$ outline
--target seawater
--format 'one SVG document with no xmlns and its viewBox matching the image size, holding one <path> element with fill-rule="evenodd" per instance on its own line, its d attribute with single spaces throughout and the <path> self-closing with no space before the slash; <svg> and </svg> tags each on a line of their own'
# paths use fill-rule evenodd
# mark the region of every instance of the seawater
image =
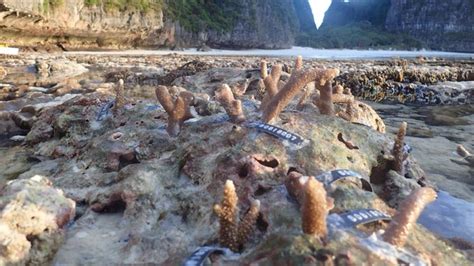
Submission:
<svg viewBox="0 0 474 266">
<path fill-rule="evenodd" d="M 418 221 L 421 224 L 431 231 L 443 237 L 448 238 L 456 237 L 468 240 L 474 243 L 474 203 L 469 202 L 462 199 L 455 198 L 448 193 L 443 191 L 440 191 L 436 200 L 425 208 Z"/>
<path fill-rule="evenodd" d="M 201 52 L 196 49 L 187 49 L 182 51 L 164 50 L 136 50 L 114 51 L 80 51 L 66 52 L 65 55 L 135 55 L 164 55 L 174 53 L 184 55 L 197 55 L 220 56 L 258 56 L 281 57 L 292 57 L 300 55 L 305 58 L 326 59 L 339 59 L 343 60 L 352 59 L 380 59 L 397 57 L 404 58 L 414 58 L 419 56 L 430 57 L 455 58 L 474 58 L 474 53 L 460 53 L 436 51 L 428 51 L 424 50 L 416 51 L 384 50 L 360 50 L 338 49 L 317 49 L 306 47 L 294 47 L 290 49 L 268 50 L 259 49 L 245 50 L 228 50 L 212 49 L 209 51 Z"/>
</svg>

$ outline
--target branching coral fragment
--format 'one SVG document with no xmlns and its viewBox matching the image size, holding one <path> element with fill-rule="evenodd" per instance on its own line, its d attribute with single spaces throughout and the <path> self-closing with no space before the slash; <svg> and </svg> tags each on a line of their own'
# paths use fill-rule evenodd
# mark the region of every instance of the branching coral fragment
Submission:
<svg viewBox="0 0 474 266">
<path fill-rule="evenodd" d="M 169 116 L 168 121 L 167 132 L 172 136 L 176 136 L 179 134 L 182 123 L 186 120 L 192 118 L 192 115 L 190 109 L 190 104 L 192 101 L 191 96 L 189 92 L 181 92 L 174 102 L 166 86 L 159 86 L 155 91 L 158 100 L 168 114 Z"/>
<path fill-rule="evenodd" d="M 407 127 L 407 123 L 403 122 L 400 127 L 397 136 L 396 135 L 394 146 L 392 152 L 393 157 L 394 155 L 393 170 L 396 171 L 399 175 L 404 175 L 404 162 L 406 158 L 404 150 L 404 140 L 406 133 Z"/>
<path fill-rule="evenodd" d="M 403 247 L 413 226 L 426 205 L 435 200 L 437 196 L 436 192 L 431 188 L 423 187 L 418 189 L 413 192 L 402 202 L 399 210 L 390 223 L 389 226 L 383 235 L 383 239 L 387 242 L 398 247 Z"/>
<path fill-rule="evenodd" d="M 217 203 L 214 207 L 214 211 L 219 218 L 220 229 L 219 230 L 219 241 L 222 246 L 227 247 L 233 251 L 238 252 L 241 246 L 248 240 L 254 229 L 254 227 L 260 211 L 260 202 L 257 200 L 252 201 L 250 209 L 239 224 L 237 222 L 237 217 L 239 210 L 237 206 L 238 200 L 234 184 L 231 180 L 227 180 L 224 186 L 224 194 L 220 205 Z"/>
<path fill-rule="evenodd" d="M 295 70 L 301 70 L 303 67 L 303 57 L 301 56 L 297 56 L 296 60 L 295 61 Z"/>
<path fill-rule="evenodd" d="M 321 114 L 333 116 L 335 113 L 333 101 L 333 96 L 331 82 L 327 81 L 325 85 L 321 87 L 320 92 L 320 96 L 316 104 Z"/>
<path fill-rule="evenodd" d="M 316 89 L 315 82 L 311 82 L 309 83 L 308 83 L 304 90 L 304 94 L 303 95 L 298 102 L 297 107 L 295 107 L 299 110 L 302 110 L 304 107 L 308 98 L 314 93 Z"/>
<path fill-rule="evenodd" d="M 115 88 L 115 93 L 116 95 L 114 109 L 113 108 L 114 113 L 123 108 L 126 103 L 126 100 L 124 94 L 124 82 L 121 78 L 116 85 Z"/>
<path fill-rule="evenodd" d="M 325 190 L 323 184 L 318 181 L 313 177 L 310 177 L 306 183 L 304 195 L 304 200 L 302 208 L 302 227 L 304 233 L 316 236 L 322 238 L 326 237 L 327 233 L 327 229 L 326 218 L 328 214 L 328 203 Z"/>
<path fill-rule="evenodd" d="M 220 205 L 216 204 L 214 207 L 214 211 L 219 218 L 220 229 L 219 232 L 219 240 L 221 245 L 229 248 L 234 251 L 238 251 L 237 236 L 237 222 L 238 206 L 237 208 L 238 199 L 233 182 L 231 180 L 227 180 L 224 187 L 224 193 L 223 198 Z"/>
<path fill-rule="evenodd" d="M 260 73 L 261 79 L 265 79 L 268 75 L 268 71 L 267 62 L 264 60 L 263 59 L 260 63 Z"/>
<path fill-rule="evenodd" d="M 249 210 L 240 223 L 238 229 L 238 233 L 237 240 L 239 244 L 243 244 L 247 242 L 250 236 L 254 231 L 254 229 L 260 210 L 260 201 L 256 200 L 253 200 L 251 204 L 250 210 Z"/>
<path fill-rule="evenodd" d="M 351 103 L 355 100 L 353 95 L 349 94 L 344 94 L 344 89 L 341 85 L 337 85 L 333 90 L 333 95 L 332 97 L 333 103 Z"/>
<path fill-rule="evenodd" d="M 266 93 L 264 98 L 260 107 L 261 110 L 264 110 L 273 97 L 278 93 L 278 85 L 281 77 L 282 71 L 282 65 L 280 64 L 276 64 L 278 65 L 273 66 L 271 72 L 271 74 L 267 76 L 264 80 L 264 84 L 266 89 Z"/>
<path fill-rule="evenodd" d="M 231 121 L 235 123 L 240 123 L 245 121 L 245 116 L 243 112 L 242 105 L 241 101 L 235 99 L 231 89 L 227 84 L 224 84 L 215 92 L 216 98 L 221 104 L 224 108 L 229 116 Z"/>
<path fill-rule="evenodd" d="M 316 69 L 304 70 L 300 69 L 293 72 L 289 80 L 281 90 L 273 97 L 269 103 L 262 108 L 263 112 L 263 121 L 268 123 L 278 116 L 281 112 L 289 103 L 294 96 L 305 86 L 310 82 L 317 81 L 316 86 L 320 85 L 325 84 L 329 81 L 335 78 L 339 74 L 339 70 L 335 69 Z"/>
</svg>

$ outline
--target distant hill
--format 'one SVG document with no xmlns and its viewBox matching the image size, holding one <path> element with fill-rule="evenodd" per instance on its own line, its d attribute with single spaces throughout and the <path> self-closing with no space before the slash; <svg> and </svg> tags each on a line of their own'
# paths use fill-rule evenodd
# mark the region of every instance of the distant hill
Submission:
<svg viewBox="0 0 474 266">
<path fill-rule="evenodd" d="M 428 48 L 438 50 L 469 52 L 474 52 L 474 0 L 351 0 L 347 1 L 341 0 L 334 0 L 327 12 L 320 30 L 301 34 L 298 39 L 298 44 L 327 48 L 367 48 L 371 47 L 382 48 L 398 48 L 402 49 L 421 48 Z"/>
<path fill-rule="evenodd" d="M 160 48 L 203 47 L 243 49 L 254 48 L 264 48 L 268 49 L 287 48 L 295 44 L 323 48 L 426 48 L 456 51 L 474 51 L 474 0 L 348 0 L 333 0 L 321 28 L 317 31 L 308 0 L 104 0 L 0 0 L 0 43 L 26 47 L 46 47 L 54 49 L 106 49 L 138 47 L 143 48 Z"/>
</svg>

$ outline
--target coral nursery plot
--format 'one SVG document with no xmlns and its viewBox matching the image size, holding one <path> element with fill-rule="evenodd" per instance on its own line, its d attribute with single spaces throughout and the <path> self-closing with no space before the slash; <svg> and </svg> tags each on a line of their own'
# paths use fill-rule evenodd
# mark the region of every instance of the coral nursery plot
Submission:
<svg viewBox="0 0 474 266">
<path fill-rule="evenodd" d="M 429 116 L 439 123 L 454 113 L 458 116 L 460 132 L 471 126 L 474 73 L 472 60 L 463 61 L 431 59 L 372 61 L 317 61 L 300 58 L 202 57 L 171 54 L 164 56 L 66 56 L 44 55 L 34 59 L 29 55 L 7 58 L 0 65 L 0 260 L 0 264 L 90 264 L 95 265 L 124 264 L 199 265 L 203 263 L 269 265 L 333 264 L 420 265 L 469 265 L 473 261 L 472 245 L 468 240 L 443 238 L 416 222 L 425 206 L 436 200 L 438 188 L 458 181 L 440 182 L 422 169 L 428 158 L 415 158 L 412 151 L 423 145 L 413 137 L 425 134 L 418 124 Z M 459 152 L 456 176 L 473 175 L 471 138 L 458 133 L 456 141 L 463 146 L 444 147 Z M 394 110 L 381 108 L 387 103 L 400 104 L 400 113 L 411 106 L 458 108 L 449 113 L 398 117 L 389 114 Z"/>
</svg>

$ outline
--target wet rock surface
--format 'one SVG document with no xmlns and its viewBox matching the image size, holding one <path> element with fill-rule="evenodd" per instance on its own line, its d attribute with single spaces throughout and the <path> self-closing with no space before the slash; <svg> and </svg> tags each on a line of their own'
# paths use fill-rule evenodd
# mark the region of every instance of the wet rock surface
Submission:
<svg viewBox="0 0 474 266">
<path fill-rule="evenodd" d="M 437 160 L 447 161 L 458 143 L 472 149 L 471 108 L 467 105 L 455 105 L 442 111 L 442 115 L 459 117 L 469 122 L 453 125 L 453 131 L 426 123 L 424 119 L 437 112 L 434 108 L 412 113 L 412 107 L 362 103 L 371 120 L 375 115 L 386 125 L 386 134 L 369 125 L 335 116 L 323 115 L 311 101 L 306 102 L 303 109 L 297 110 L 299 94 L 271 124 L 301 138 L 302 142 L 298 144 L 263 132 L 250 123 L 260 120 L 259 106 L 265 92 L 252 85 L 260 80 L 259 58 L 201 58 L 171 55 L 160 57 L 68 57 L 71 62 L 88 68 L 90 72 L 75 77 L 79 89 L 65 93 L 35 90 L 42 97 L 18 96 L 2 102 L 9 121 L 23 130 L 24 142 L 10 143 L 0 150 L 4 164 L 16 170 L 0 171 L 1 200 L 6 200 L 10 185 L 6 185 L 6 179 L 19 183 L 30 182 L 38 175 L 46 176 L 54 187 L 64 191 L 62 202 L 75 202 L 76 212 L 73 223 L 68 229 L 64 244 L 58 245 L 60 239 L 42 242 L 52 252 L 40 257 L 46 261 L 61 264 L 99 264 L 124 263 L 179 264 L 197 248 L 204 245 L 218 245 L 219 220 L 212 210 L 215 203 L 219 202 L 226 180 L 232 180 L 239 199 L 240 217 L 244 217 L 254 199 L 261 203 L 254 233 L 235 256 L 211 256 L 211 261 L 224 263 L 289 264 L 316 263 L 325 261 L 384 264 L 412 263 L 420 265 L 438 263 L 469 264 L 464 251 L 451 246 L 418 224 L 414 228 L 404 248 L 397 248 L 383 241 L 380 235 L 389 223 L 381 221 L 355 228 L 342 228 L 331 219 L 347 211 L 369 207 L 393 216 L 402 200 L 418 187 L 435 185 L 460 197 L 469 197 L 471 193 L 459 185 L 467 182 L 468 167 L 454 163 L 443 171 Z M 358 179 L 343 179 L 326 187 L 327 194 L 335 200 L 328 219 L 329 232 L 325 240 L 302 233 L 300 206 L 284 185 L 290 172 L 297 172 L 305 176 L 316 176 L 335 169 L 348 169 L 358 172 L 371 186 L 371 191 Z M 183 92 L 194 93 L 190 111 L 194 117 L 182 123 L 177 137 L 171 137 L 167 131 L 168 114 L 155 98 L 155 84 L 167 84 L 170 96 L 180 98 Z M 407 155 L 404 174 L 389 171 L 395 134 L 401 121 L 407 121 L 409 130 L 405 141 L 414 150 Z M 222 105 L 213 96 L 221 83 L 228 83 L 246 117 L 245 123 L 230 123 Z M 353 63 L 332 61 L 323 62 L 306 61 L 304 67 L 319 66 L 340 68 L 344 74 Z M 8 247 L 10 258 L 28 259 L 25 249 L 28 243 L 19 241 Z M 124 101 L 119 108 L 114 108 L 116 87 L 121 78 L 124 82 Z M 16 69 L 34 62 L 27 58 L 14 58 L 7 61 L 6 68 Z M 285 71 L 292 72 L 293 64 L 289 59 L 271 59 L 268 66 L 283 62 Z M 433 137 L 447 142 L 443 145 L 430 145 Z M 466 67 L 465 63 L 450 62 L 459 70 Z M 424 153 L 431 151 L 437 156 L 428 161 Z M 53 211 L 63 214 L 64 207 L 53 205 Z M 55 229 L 63 227 L 65 219 L 60 219 Z M 286 82 L 290 74 L 285 72 L 280 82 Z M 335 104 L 341 110 L 345 110 L 346 104 Z M 9 85 L 18 87 L 11 76 Z M 382 62 L 367 62 L 363 67 Z M 13 113 L 22 119 L 11 119 Z M 3 226 L 0 230 L 14 230 Z"/>
<path fill-rule="evenodd" d="M 12 264 L 42 264 L 47 263 L 52 260 L 63 241 L 65 237 L 65 227 L 68 222 L 74 218 L 75 212 L 75 202 L 65 197 L 61 190 L 53 188 L 51 182 L 45 177 L 37 175 L 28 179 L 24 179 L 12 181 L 1 190 L 0 207 L 0 230 L 2 233 L 0 237 L 0 262 L 7 265 Z"/>
</svg>

